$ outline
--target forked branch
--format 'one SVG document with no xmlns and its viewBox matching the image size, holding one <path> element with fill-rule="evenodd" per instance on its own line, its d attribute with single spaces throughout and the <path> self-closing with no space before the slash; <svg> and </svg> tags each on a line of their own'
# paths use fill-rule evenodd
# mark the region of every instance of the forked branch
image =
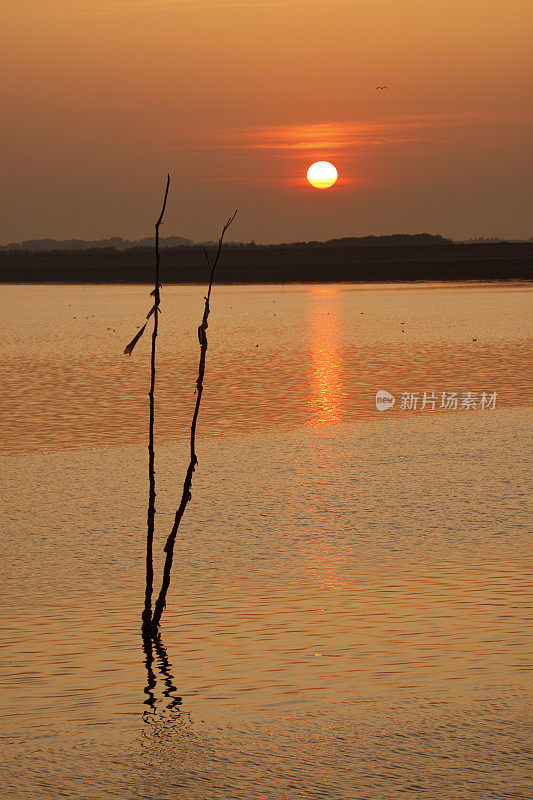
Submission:
<svg viewBox="0 0 533 800">
<path fill-rule="evenodd" d="M 198 328 L 198 335 L 200 346 L 200 354 L 198 372 L 196 383 L 196 399 L 190 431 L 190 461 L 186 474 L 180 503 L 175 515 L 174 524 L 166 542 L 164 550 L 166 554 L 161 588 L 155 604 L 152 619 L 152 634 L 156 634 L 166 603 L 167 592 L 170 585 L 174 548 L 179 526 L 187 505 L 191 499 L 191 490 L 193 474 L 198 463 L 195 448 L 196 427 L 203 390 L 207 344 L 207 335 L 208 319 L 210 311 L 210 300 L 214 275 L 221 253 L 224 237 L 228 229 L 236 217 L 236 210 L 223 227 L 214 261 L 210 270 L 209 285 L 201 324 Z"/>
</svg>

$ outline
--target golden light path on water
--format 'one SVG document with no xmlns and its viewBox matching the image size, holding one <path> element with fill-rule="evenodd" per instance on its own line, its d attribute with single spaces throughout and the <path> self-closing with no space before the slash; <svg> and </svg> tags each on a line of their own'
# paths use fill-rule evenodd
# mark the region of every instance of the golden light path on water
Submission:
<svg viewBox="0 0 533 800">
<path fill-rule="evenodd" d="M 311 370 L 311 381 L 309 403 L 313 413 L 310 422 L 330 424 L 342 421 L 346 407 L 346 393 L 344 385 L 344 373 L 342 363 L 342 347 L 339 314 L 339 287 L 310 287 L 309 324 L 309 347 Z"/>
</svg>

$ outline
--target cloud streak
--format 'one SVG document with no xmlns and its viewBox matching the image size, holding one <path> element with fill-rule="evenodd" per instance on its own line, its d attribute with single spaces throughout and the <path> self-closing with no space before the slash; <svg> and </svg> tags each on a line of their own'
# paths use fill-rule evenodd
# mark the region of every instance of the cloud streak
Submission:
<svg viewBox="0 0 533 800">
<path fill-rule="evenodd" d="M 433 141 L 438 134 L 486 122 L 495 116 L 465 112 L 457 114 L 423 115 L 409 115 L 392 117 L 373 121 L 324 123 L 276 126 L 209 126 L 176 128 L 161 125 L 150 131 L 150 138 L 159 145 L 184 147 L 191 150 L 206 150 L 271 151 L 284 152 L 288 155 L 304 154 L 310 151 L 340 154 L 354 152 L 367 147 Z"/>
<path fill-rule="evenodd" d="M 67 0 L 55 0 L 54 6 L 61 8 L 75 8 L 81 11 L 108 11 L 138 8 L 155 9 L 184 10 L 193 11 L 234 9 L 238 8 L 249 9 L 278 8 L 284 8 L 337 7 L 354 7 L 372 4 L 393 2 L 397 0 L 255 0 L 211 0 L 197 0 L 193 3 L 189 0 L 103 0 L 91 3 L 89 7 L 86 2 Z"/>
</svg>

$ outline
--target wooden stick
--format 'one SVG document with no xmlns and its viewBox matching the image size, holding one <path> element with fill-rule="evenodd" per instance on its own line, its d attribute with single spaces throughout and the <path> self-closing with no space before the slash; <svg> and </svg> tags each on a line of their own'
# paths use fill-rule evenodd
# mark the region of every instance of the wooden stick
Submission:
<svg viewBox="0 0 533 800">
<path fill-rule="evenodd" d="M 198 462 L 195 450 L 195 442 L 196 428 L 203 388 L 203 381 L 205 370 L 205 362 L 207 347 L 207 336 L 208 318 L 210 311 L 210 299 L 214 274 L 221 253 L 224 235 L 234 220 L 237 213 L 237 211 L 227 220 L 222 230 L 215 259 L 210 271 L 210 277 L 202 321 L 198 329 L 198 335 L 200 346 L 200 355 L 198 373 L 196 384 L 196 401 L 192 419 L 190 438 L 190 460 L 183 486 L 181 501 L 175 515 L 174 523 L 164 548 L 166 555 L 161 588 L 155 604 L 152 619 L 152 635 L 156 634 L 166 603 L 166 596 L 170 583 L 174 546 L 179 526 L 187 505 L 191 498 L 191 489 L 193 473 Z"/>
<path fill-rule="evenodd" d="M 153 292 L 154 304 L 148 315 L 148 319 L 153 314 L 154 318 L 151 347 L 149 406 L 149 438 L 148 442 L 149 462 L 148 466 L 149 480 L 149 495 L 147 515 L 146 564 L 146 576 L 145 603 L 142 618 L 143 629 L 149 629 L 151 625 L 152 613 L 153 571 L 153 544 L 156 508 L 155 457 L 154 438 L 155 394 L 156 372 L 156 345 L 160 308 L 160 287 L 159 270 L 160 264 L 159 241 L 159 229 L 162 222 L 166 206 L 170 183 L 170 175 L 167 175 L 166 187 L 161 212 L 155 224 L 155 284 Z"/>
</svg>

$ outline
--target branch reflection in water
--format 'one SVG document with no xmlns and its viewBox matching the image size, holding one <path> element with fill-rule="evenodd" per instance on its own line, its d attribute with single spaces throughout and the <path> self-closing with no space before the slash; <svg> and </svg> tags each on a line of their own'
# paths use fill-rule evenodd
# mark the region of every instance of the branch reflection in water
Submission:
<svg viewBox="0 0 533 800">
<path fill-rule="evenodd" d="M 178 695 L 166 649 L 159 634 L 152 637 L 146 634 L 142 637 L 147 675 L 147 683 L 143 692 L 147 696 L 144 702 L 145 707 L 142 718 L 144 723 L 160 730 L 173 727 L 175 723 L 190 722 L 189 714 L 181 709 L 182 697 Z M 157 692 L 158 684 L 158 672 L 163 685 L 160 694 Z"/>
</svg>

